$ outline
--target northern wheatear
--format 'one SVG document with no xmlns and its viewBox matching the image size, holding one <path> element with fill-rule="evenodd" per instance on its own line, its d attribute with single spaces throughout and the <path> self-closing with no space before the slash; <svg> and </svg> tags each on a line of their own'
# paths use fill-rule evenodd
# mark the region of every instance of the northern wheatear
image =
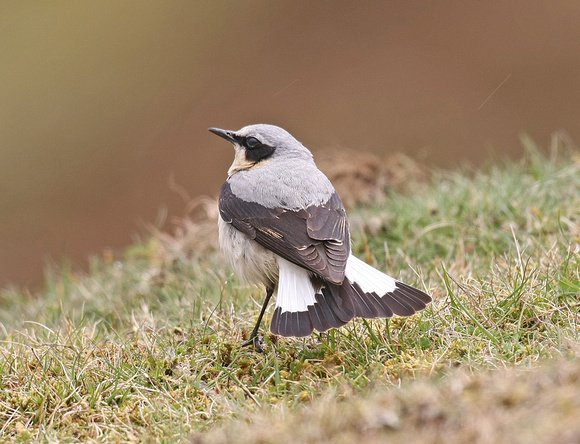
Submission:
<svg viewBox="0 0 580 444">
<path fill-rule="evenodd" d="M 355 317 L 370 318 L 387 318 L 393 315 L 408 316 L 425 308 L 432 298 L 422 291 L 407 285 L 377 270 L 351 254 L 349 226 L 346 213 L 340 198 L 329 180 L 315 165 L 311 152 L 285 130 L 274 125 L 256 124 L 234 131 L 210 128 L 211 132 L 231 142 L 235 150 L 235 158 L 219 196 L 219 240 L 221 248 L 242 280 L 252 283 L 266 285 L 266 297 L 257 322 L 246 344 L 253 344 L 258 351 L 263 351 L 258 333 L 262 318 L 272 294 L 276 294 L 276 305 L 270 327 L 271 332 L 276 335 L 301 337 L 310 335 L 315 330 L 323 332 L 331 328 L 341 327 Z"/>
</svg>

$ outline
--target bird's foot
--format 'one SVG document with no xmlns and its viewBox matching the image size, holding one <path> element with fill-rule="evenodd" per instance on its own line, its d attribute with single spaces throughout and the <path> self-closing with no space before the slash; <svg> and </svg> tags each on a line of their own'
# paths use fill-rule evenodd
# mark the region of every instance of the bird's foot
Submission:
<svg viewBox="0 0 580 444">
<path fill-rule="evenodd" d="M 257 333 L 252 333 L 249 339 L 245 341 L 240 346 L 245 347 L 253 345 L 254 349 L 259 353 L 265 353 L 264 349 L 262 347 L 263 343 L 264 345 L 264 341 L 263 337 L 260 337 Z"/>
</svg>

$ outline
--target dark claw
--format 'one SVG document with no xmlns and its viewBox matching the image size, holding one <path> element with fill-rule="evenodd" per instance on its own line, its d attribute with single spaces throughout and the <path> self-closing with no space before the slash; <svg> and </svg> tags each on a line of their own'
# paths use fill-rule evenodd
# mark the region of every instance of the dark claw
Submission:
<svg viewBox="0 0 580 444">
<path fill-rule="evenodd" d="M 265 354 L 265 352 L 262 346 L 264 343 L 264 339 L 258 335 L 257 334 L 255 335 L 251 335 L 249 339 L 245 341 L 241 344 L 242 347 L 246 347 L 252 345 L 258 353 L 262 353 Z"/>
</svg>

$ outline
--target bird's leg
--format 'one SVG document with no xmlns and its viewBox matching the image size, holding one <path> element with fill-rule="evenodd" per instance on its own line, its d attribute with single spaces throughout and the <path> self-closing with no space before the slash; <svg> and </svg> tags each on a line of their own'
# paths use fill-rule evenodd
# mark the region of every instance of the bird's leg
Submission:
<svg viewBox="0 0 580 444">
<path fill-rule="evenodd" d="M 266 289 L 266 297 L 259 316 L 255 326 L 248 340 L 247 340 L 242 343 L 242 347 L 253 345 L 256 350 L 260 353 L 265 353 L 261 345 L 263 344 L 263 339 L 258 334 L 259 329 L 262 319 L 274 290 L 274 286 L 268 286 Z"/>
</svg>

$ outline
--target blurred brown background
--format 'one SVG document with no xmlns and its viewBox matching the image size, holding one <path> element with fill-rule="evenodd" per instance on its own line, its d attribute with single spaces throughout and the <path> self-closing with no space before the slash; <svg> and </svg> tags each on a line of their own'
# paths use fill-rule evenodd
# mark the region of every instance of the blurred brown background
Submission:
<svg viewBox="0 0 580 444">
<path fill-rule="evenodd" d="M 545 146 L 553 130 L 565 129 L 576 141 L 580 140 L 580 2 L 564 1 L 409 2 L 405 1 L 247 1 L 239 2 L 175 0 L 159 2 L 2 2 L 0 12 L 0 283 L 38 284 L 46 258 L 67 255 L 81 266 L 88 254 L 129 244 L 141 221 L 154 221 L 162 207 L 170 214 L 182 214 L 184 202 L 168 185 L 170 176 L 193 196 L 201 194 L 217 195 L 232 159 L 232 149 L 206 131 L 211 125 L 235 130 L 249 123 L 267 122 L 283 126 L 314 151 L 324 147 L 346 147 L 380 153 L 402 151 L 424 162 L 444 167 L 466 161 L 481 163 L 492 150 L 514 158 L 522 153 L 518 138 L 523 130 Z"/>
</svg>

